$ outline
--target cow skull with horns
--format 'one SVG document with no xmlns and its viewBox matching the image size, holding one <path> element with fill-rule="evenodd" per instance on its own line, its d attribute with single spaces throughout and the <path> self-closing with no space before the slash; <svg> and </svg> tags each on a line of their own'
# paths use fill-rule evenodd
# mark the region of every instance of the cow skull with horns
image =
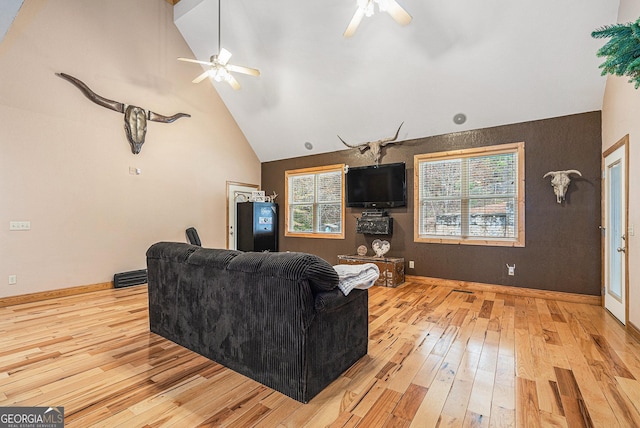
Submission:
<svg viewBox="0 0 640 428">
<path fill-rule="evenodd" d="M 563 171 L 551 171 L 545 174 L 543 178 L 550 176 L 552 177 L 551 184 L 557 199 L 557 203 L 561 203 L 565 199 L 565 195 L 568 187 L 571 181 L 569 177 L 570 174 L 576 174 L 582 177 L 582 174 L 577 170 L 567 170 Z"/>
<path fill-rule="evenodd" d="M 145 141 L 147 126 L 147 120 L 165 123 L 170 123 L 182 117 L 190 117 L 190 115 L 185 113 L 178 113 L 172 116 L 164 116 L 148 110 L 146 111 L 140 107 L 129 105 L 102 97 L 91 90 L 88 86 L 78 79 L 64 73 L 56 73 L 56 75 L 68 81 L 78 88 L 88 99 L 101 106 L 124 114 L 125 129 L 127 138 L 131 146 L 132 154 L 139 154 Z"/>
<path fill-rule="evenodd" d="M 381 148 L 389 144 L 394 144 L 399 134 L 400 129 L 404 123 L 403 121 L 396 132 L 395 136 L 386 138 L 372 142 L 368 142 L 356 145 L 351 145 L 347 143 L 338 135 L 338 137 L 343 144 L 350 148 L 358 148 L 362 154 L 367 150 L 370 150 L 376 164 L 378 164 L 380 160 L 381 156 Z"/>
</svg>

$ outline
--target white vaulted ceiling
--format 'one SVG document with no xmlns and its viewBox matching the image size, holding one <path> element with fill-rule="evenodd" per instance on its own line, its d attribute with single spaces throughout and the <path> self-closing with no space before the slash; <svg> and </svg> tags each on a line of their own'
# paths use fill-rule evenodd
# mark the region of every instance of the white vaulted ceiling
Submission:
<svg viewBox="0 0 640 428">
<path fill-rule="evenodd" d="M 24 1 L 25 0 L 2 0 L 0 3 L 0 43 L 2 41 L 12 23 L 21 7 Z"/>
<path fill-rule="evenodd" d="M 400 123 L 405 122 L 397 139 L 403 140 L 592 111 L 601 110 L 605 81 L 598 67 L 602 61 L 595 52 L 606 41 L 591 39 L 591 30 L 616 21 L 619 0 L 452 0 L 448 1 L 398 0 L 414 19 L 407 27 L 398 26 L 386 12 L 364 19 L 354 37 L 346 39 L 342 35 L 356 8 L 356 0 L 276 1 L 248 0 L 222 0 L 221 45 L 233 53 L 230 63 L 261 69 L 261 77 L 236 76 L 243 89 L 235 91 L 227 84 L 206 80 L 199 85 L 213 84 L 262 162 L 345 149 L 336 135 L 353 144 L 393 136 Z M 181 0 L 174 8 L 174 21 L 197 59 L 208 61 L 218 48 L 218 0 Z M 462 125 L 454 124 L 453 116 L 463 112 L 468 120 Z M 183 67 L 192 67 L 194 78 L 202 72 L 200 65 L 184 63 Z M 313 144 L 313 150 L 305 150 L 305 141 Z"/>
</svg>

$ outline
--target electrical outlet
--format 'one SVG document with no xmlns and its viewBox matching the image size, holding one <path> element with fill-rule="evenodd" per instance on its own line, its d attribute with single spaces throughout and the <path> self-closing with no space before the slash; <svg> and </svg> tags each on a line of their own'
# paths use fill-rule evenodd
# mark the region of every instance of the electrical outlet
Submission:
<svg viewBox="0 0 640 428">
<path fill-rule="evenodd" d="M 412 269 L 415 267 L 414 262 L 415 261 L 409 261 L 409 268 Z"/>
<path fill-rule="evenodd" d="M 515 274 L 515 269 L 516 265 L 510 266 L 507 264 L 508 271 L 508 275 L 510 276 L 514 276 Z"/>
<path fill-rule="evenodd" d="M 15 285 L 17 282 L 17 275 L 9 275 L 8 280 L 8 284 L 11 285 Z"/>
</svg>

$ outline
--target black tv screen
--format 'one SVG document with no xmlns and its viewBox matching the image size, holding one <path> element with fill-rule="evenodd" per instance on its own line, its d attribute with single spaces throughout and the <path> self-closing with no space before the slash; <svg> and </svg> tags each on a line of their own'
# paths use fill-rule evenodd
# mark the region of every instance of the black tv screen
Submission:
<svg viewBox="0 0 640 428">
<path fill-rule="evenodd" d="M 351 207 L 374 208 L 389 208 L 406 206 L 406 171 L 405 162 L 380 165 L 373 165 L 361 167 L 349 167 L 346 176 L 346 206 Z"/>
</svg>

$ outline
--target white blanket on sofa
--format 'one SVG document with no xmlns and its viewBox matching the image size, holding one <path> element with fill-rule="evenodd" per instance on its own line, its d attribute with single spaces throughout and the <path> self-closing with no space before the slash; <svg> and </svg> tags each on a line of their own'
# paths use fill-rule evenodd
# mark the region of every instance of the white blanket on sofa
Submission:
<svg viewBox="0 0 640 428">
<path fill-rule="evenodd" d="M 364 263 L 366 264 L 354 265 L 342 264 L 333 266 L 339 277 L 339 282 L 338 286 L 345 296 L 353 289 L 368 289 L 374 284 L 379 277 L 380 274 L 378 266 L 372 263 Z"/>
</svg>

